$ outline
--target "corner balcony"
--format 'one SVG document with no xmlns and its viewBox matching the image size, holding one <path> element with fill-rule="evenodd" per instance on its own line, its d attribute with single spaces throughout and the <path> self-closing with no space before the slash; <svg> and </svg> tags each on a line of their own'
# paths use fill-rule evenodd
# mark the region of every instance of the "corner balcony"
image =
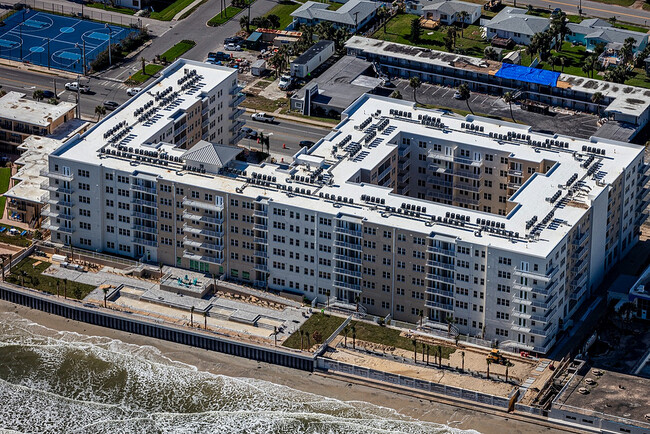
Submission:
<svg viewBox="0 0 650 434">
<path fill-rule="evenodd" d="M 42 224 L 42 228 L 47 230 L 54 231 L 64 232 L 68 233 L 72 233 L 76 230 L 75 229 L 74 227 L 65 227 L 65 226 L 58 223 L 53 222 L 51 219 L 46 219 Z"/>
<path fill-rule="evenodd" d="M 40 184 L 40 188 L 51 192 L 56 192 L 66 194 L 72 194 L 75 190 L 71 188 L 64 188 L 60 186 L 54 185 L 50 185 L 50 181 L 49 180 L 45 180 Z"/>
<path fill-rule="evenodd" d="M 245 113 L 245 109 L 243 108 L 237 108 L 236 110 L 232 110 L 234 111 L 229 115 L 229 119 L 232 120 L 233 120 L 239 117 Z"/>
<path fill-rule="evenodd" d="M 62 199 L 52 198 L 46 201 L 51 205 L 57 205 L 67 207 L 72 207 L 74 206 L 74 202 L 70 201 L 66 201 Z"/>
<path fill-rule="evenodd" d="M 242 93 L 238 93 L 234 99 L 229 103 L 229 107 L 236 107 L 240 104 L 246 99 L 246 95 Z"/>
<path fill-rule="evenodd" d="M 517 276 L 525 277 L 548 282 L 558 273 L 559 267 L 555 266 L 550 270 L 547 271 L 545 275 L 539 272 L 535 272 L 527 270 L 522 270 L 516 267 L 513 274 Z"/>
<path fill-rule="evenodd" d="M 238 143 L 244 136 L 245 135 L 244 132 L 240 131 L 237 135 L 233 136 L 229 141 L 229 144 L 234 145 Z"/>
<path fill-rule="evenodd" d="M 57 172 L 52 172 L 47 169 L 41 169 L 39 173 L 40 175 L 41 176 L 53 179 L 57 179 L 63 181 L 71 181 L 75 178 L 73 174 L 65 174 Z"/>
</svg>

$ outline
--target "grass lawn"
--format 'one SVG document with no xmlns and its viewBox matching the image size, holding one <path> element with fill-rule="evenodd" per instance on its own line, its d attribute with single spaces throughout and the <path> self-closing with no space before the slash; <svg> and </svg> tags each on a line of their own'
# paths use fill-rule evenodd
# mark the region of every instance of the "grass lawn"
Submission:
<svg viewBox="0 0 650 434">
<path fill-rule="evenodd" d="M 286 28 L 293 20 L 290 14 L 300 7 L 303 4 L 295 3 L 291 1 L 283 0 L 276 5 L 266 14 L 263 16 L 268 16 L 272 14 L 277 15 L 280 19 L 280 24 L 279 28 L 282 29 Z"/>
<path fill-rule="evenodd" d="M 8 190 L 11 174 L 11 168 L 7 167 L 2 167 L 4 168 L 0 168 L 0 194 L 4 194 Z M 0 216 L 4 215 L 4 211 L 6 202 L 6 196 L 0 196 Z"/>
<path fill-rule="evenodd" d="M 447 51 L 443 42 L 446 26 L 439 27 L 438 30 L 423 30 L 419 42 L 416 44 L 410 40 L 410 31 L 411 21 L 418 16 L 410 14 L 400 14 L 393 17 L 387 24 L 385 33 L 382 26 L 372 37 L 398 43 L 429 48 L 442 51 Z M 463 31 L 462 37 L 459 27 L 456 42 L 456 50 L 464 50 L 464 54 L 480 57 L 484 55 L 484 50 L 489 44 L 482 39 L 480 27 L 476 25 L 469 25 Z"/>
<path fill-rule="evenodd" d="M 59 295 L 63 296 L 65 286 L 67 297 L 78 299 L 82 299 L 92 291 L 96 287 L 89 285 L 72 281 L 68 281 L 64 286 L 64 280 L 40 274 L 47 269 L 51 264 L 46 261 L 41 261 L 32 257 L 28 257 L 12 268 L 11 274 L 7 277 L 7 281 L 15 284 L 22 285 L 24 280 L 24 286 L 56 295 L 58 281 L 59 285 Z M 24 278 L 21 272 L 25 273 Z M 34 266 L 37 262 L 38 265 Z"/>
<path fill-rule="evenodd" d="M 150 18 L 159 20 L 164 21 L 171 21 L 174 17 L 174 16 L 187 7 L 194 1 L 192 0 L 177 0 L 160 11 L 150 13 Z"/>
<path fill-rule="evenodd" d="M 336 316 L 327 315 L 320 313 L 315 313 L 302 325 L 298 331 L 291 335 L 288 339 L 284 341 L 283 346 L 291 348 L 300 349 L 301 337 L 300 330 L 306 331 L 309 335 L 309 343 L 306 337 L 303 339 L 304 348 L 313 345 L 315 343 L 312 337 L 314 332 L 317 331 L 321 334 L 323 341 L 329 337 L 344 321 L 346 319 Z"/>
<path fill-rule="evenodd" d="M 257 109 L 255 110 L 271 113 L 279 108 L 284 107 L 288 107 L 288 98 L 282 98 L 278 100 L 271 100 L 263 97 L 250 94 L 246 94 L 246 98 L 240 105 L 241 107 L 248 108 Z"/>
<path fill-rule="evenodd" d="M 208 1 L 206 0 L 202 0 L 202 1 L 184 13 L 179 17 L 179 20 L 182 20 L 186 18 L 190 15 L 197 9 L 205 3 Z"/>
<path fill-rule="evenodd" d="M 584 46 L 572 46 L 570 42 L 565 41 L 562 45 L 562 51 L 560 52 L 552 51 L 552 56 L 557 58 L 564 57 L 565 61 L 563 72 L 569 74 L 586 77 L 586 75 L 581 68 L 585 58 L 591 53 L 587 53 Z M 543 69 L 551 70 L 553 69 L 550 63 L 547 61 L 545 62 L 540 62 L 539 67 Z M 522 65 L 529 66 L 531 61 L 530 57 L 526 54 L 523 54 Z M 555 66 L 555 71 L 562 72 L 562 68 L 561 64 L 558 60 Z"/>
<path fill-rule="evenodd" d="M 29 238 L 18 235 L 9 235 L 8 231 L 12 226 L 0 225 L 0 226 L 4 226 L 8 229 L 0 233 L 0 243 L 15 245 L 21 247 L 27 247 L 32 244 Z M 22 229 L 17 229 L 20 230 L 22 233 Z"/>
<path fill-rule="evenodd" d="M 594 0 L 594 1 L 607 4 L 620 5 L 618 6 L 628 7 L 635 3 L 635 0 Z"/>
<path fill-rule="evenodd" d="M 650 78 L 646 74 L 645 70 L 642 68 L 634 68 L 631 75 L 631 78 L 625 81 L 625 84 L 633 86 L 643 87 L 646 88 L 650 88 Z"/>
<path fill-rule="evenodd" d="M 208 26 L 216 27 L 223 24 L 227 22 L 231 19 L 243 9 L 231 6 L 228 6 L 225 10 L 225 15 L 221 17 L 221 12 L 212 18 L 207 22 Z"/>
<path fill-rule="evenodd" d="M 98 2 L 93 2 L 87 3 L 84 6 L 104 10 L 114 12 L 130 15 L 133 15 L 136 11 L 136 10 L 124 7 L 116 7 L 108 5 Z"/>
<path fill-rule="evenodd" d="M 354 321 L 349 324 L 348 339 L 348 345 L 351 345 L 352 332 L 350 327 L 354 326 L 356 333 L 356 339 L 366 341 L 411 351 L 414 349 L 412 339 L 400 336 L 400 330 L 362 322 Z M 456 348 L 450 347 L 442 346 L 442 358 L 449 358 L 449 355 L 455 352 Z M 423 344 L 418 342 L 417 347 L 419 355 L 421 353 Z M 432 355 L 434 350 L 430 350 Z M 340 335 L 344 335 L 343 331 Z"/>
<path fill-rule="evenodd" d="M 145 74 L 142 73 L 142 69 L 130 77 L 127 82 L 131 84 L 141 84 L 145 82 L 158 72 L 164 68 L 164 65 L 152 64 L 146 64 L 145 67 Z"/>
<path fill-rule="evenodd" d="M 196 45 L 195 41 L 187 40 L 183 40 L 172 47 L 166 51 L 161 55 L 161 58 L 164 58 L 166 61 L 171 63 L 183 54 L 188 51 Z"/>
</svg>

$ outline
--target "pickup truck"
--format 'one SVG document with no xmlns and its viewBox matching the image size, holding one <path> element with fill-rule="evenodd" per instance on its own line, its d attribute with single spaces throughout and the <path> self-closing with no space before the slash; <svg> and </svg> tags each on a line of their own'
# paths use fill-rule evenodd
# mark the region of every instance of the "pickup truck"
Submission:
<svg viewBox="0 0 650 434">
<path fill-rule="evenodd" d="M 274 121 L 274 117 L 263 112 L 259 112 L 252 115 L 252 120 L 263 122 L 271 123 Z"/>
<path fill-rule="evenodd" d="M 227 61 L 231 59 L 231 55 L 227 53 L 221 52 L 212 52 L 208 53 L 208 60 L 219 61 Z"/>
<path fill-rule="evenodd" d="M 280 79 L 278 86 L 281 90 L 289 90 L 291 86 L 293 81 L 291 76 L 283 75 Z"/>
<path fill-rule="evenodd" d="M 74 91 L 74 92 L 78 91 L 81 93 L 88 93 L 90 90 L 89 86 L 80 84 L 77 82 L 70 82 L 65 84 L 65 89 L 67 90 Z"/>
</svg>

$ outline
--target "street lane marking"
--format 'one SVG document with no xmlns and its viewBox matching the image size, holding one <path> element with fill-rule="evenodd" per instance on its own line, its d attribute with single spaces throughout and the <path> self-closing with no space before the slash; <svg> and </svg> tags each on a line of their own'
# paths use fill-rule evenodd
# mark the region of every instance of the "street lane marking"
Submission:
<svg viewBox="0 0 650 434">
<path fill-rule="evenodd" d="M 583 10 L 590 10 L 607 13 L 609 14 L 620 15 L 647 20 L 649 17 L 620 12 L 603 9 L 596 8 L 590 7 L 582 7 Z M 551 4 L 556 4 L 565 6 L 578 7 L 578 5 L 556 1 L 549 0 L 548 3 Z"/>
</svg>

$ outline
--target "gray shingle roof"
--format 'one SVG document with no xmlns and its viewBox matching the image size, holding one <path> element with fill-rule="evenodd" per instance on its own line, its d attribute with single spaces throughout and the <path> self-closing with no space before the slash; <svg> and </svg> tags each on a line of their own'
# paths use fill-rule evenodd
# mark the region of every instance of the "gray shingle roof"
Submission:
<svg viewBox="0 0 650 434">
<path fill-rule="evenodd" d="M 314 19 L 355 26 L 355 13 L 357 13 L 356 22 L 360 23 L 369 16 L 377 9 L 381 6 L 380 2 L 364 0 L 350 0 L 337 10 L 328 10 L 329 4 L 308 1 L 291 13 L 291 16 L 310 20 Z"/>
<path fill-rule="evenodd" d="M 590 39 L 596 39 L 596 38 L 608 43 L 623 43 L 629 36 L 635 39 L 635 46 L 638 46 L 648 35 L 644 33 L 627 30 L 614 27 L 606 21 L 597 19 L 588 19 L 590 20 L 585 20 L 580 23 L 568 23 L 567 26 L 572 33 L 581 34 Z"/>
<path fill-rule="evenodd" d="M 242 152 L 242 149 L 238 147 L 213 143 L 201 140 L 182 155 L 182 159 L 213 165 L 217 167 L 223 167 L 230 161 L 235 158 L 238 154 Z"/>
<path fill-rule="evenodd" d="M 298 65 L 302 65 L 308 62 L 326 48 L 334 44 L 334 41 L 325 40 L 321 40 L 312 46 L 292 62 L 293 64 Z"/>
<path fill-rule="evenodd" d="M 527 10 L 509 7 L 506 7 L 486 24 L 486 27 L 495 30 L 499 30 L 513 32 L 531 36 L 536 33 L 546 31 L 550 26 L 550 21 L 546 18 L 528 15 L 527 16 L 526 11 Z"/>
<path fill-rule="evenodd" d="M 422 9 L 424 11 L 438 11 L 446 14 L 450 16 L 461 11 L 465 11 L 470 14 L 474 13 L 478 7 L 479 10 L 481 6 L 477 4 L 451 0 L 447 0 L 445 1 L 425 2 L 425 3 Z"/>
</svg>

